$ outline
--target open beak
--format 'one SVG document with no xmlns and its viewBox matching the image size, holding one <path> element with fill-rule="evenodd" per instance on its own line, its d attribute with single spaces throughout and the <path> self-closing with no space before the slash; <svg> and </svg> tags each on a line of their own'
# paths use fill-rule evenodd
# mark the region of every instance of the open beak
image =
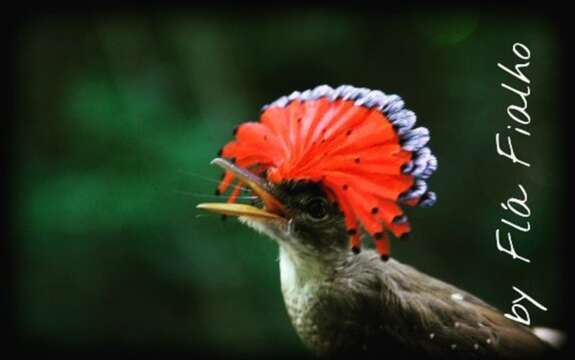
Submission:
<svg viewBox="0 0 575 360">
<path fill-rule="evenodd" d="M 245 169 L 241 168 L 226 160 L 221 158 L 215 158 L 211 163 L 219 166 L 228 171 L 232 172 L 241 182 L 247 186 L 262 200 L 264 207 L 260 208 L 245 204 L 227 203 L 202 203 L 197 205 L 197 208 L 226 215 L 278 220 L 285 220 L 286 211 L 284 206 L 270 194 L 267 183 L 265 180 Z"/>
</svg>

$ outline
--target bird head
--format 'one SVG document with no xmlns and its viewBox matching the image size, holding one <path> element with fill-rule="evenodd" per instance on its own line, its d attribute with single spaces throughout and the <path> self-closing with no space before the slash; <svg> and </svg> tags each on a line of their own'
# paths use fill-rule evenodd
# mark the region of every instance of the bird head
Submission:
<svg viewBox="0 0 575 360">
<path fill-rule="evenodd" d="M 236 176 L 258 199 L 251 204 L 225 203 L 204 203 L 197 206 L 202 209 L 219 213 L 229 216 L 238 216 L 241 222 L 268 236 L 277 241 L 280 245 L 308 258 L 338 258 L 346 255 L 349 250 L 349 244 L 344 221 L 344 216 L 337 204 L 331 201 L 319 183 L 304 180 L 294 181 L 285 181 L 275 184 L 248 171 L 235 165 L 229 161 L 221 158 L 215 158 L 212 163 L 220 166 Z"/>
<path fill-rule="evenodd" d="M 357 254 L 365 237 L 371 238 L 381 258 L 387 260 L 390 253 L 389 234 L 405 239 L 411 228 L 401 205 L 431 206 L 436 200 L 435 194 L 427 190 L 427 180 L 437 167 L 437 160 L 426 145 L 429 140 L 429 131 L 424 127 L 413 128 L 416 118 L 413 112 L 404 108 L 404 103 L 399 96 L 345 85 L 334 89 L 324 84 L 311 90 L 295 92 L 263 107 L 260 121 L 244 123 L 234 130 L 234 139 L 221 149 L 219 155 L 212 163 L 221 167 L 226 171 L 215 193 L 231 192 L 226 203 L 199 203 L 198 208 L 226 215 L 239 216 L 240 221 L 273 238 L 282 246 L 303 255 L 325 258 L 348 256 L 350 250 Z M 242 189 L 249 189 L 259 200 L 251 205 L 238 203 L 238 196 Z"/>
</svg>

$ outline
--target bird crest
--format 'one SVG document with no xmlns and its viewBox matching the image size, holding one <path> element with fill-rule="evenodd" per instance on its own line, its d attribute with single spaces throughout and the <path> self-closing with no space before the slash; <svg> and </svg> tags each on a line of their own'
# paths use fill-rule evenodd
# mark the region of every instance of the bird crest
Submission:
<svg viewBox="0 0 575 360">
<path fill-rule="evenodd" d="M 411 228 L 401 205 L 428 207 L 436 201 L 436 193 L 428 191 L 427 180 L 437 168 L 437 160 L 427 145 L 430 139 L 429 129 L 422 127 L 414 127 L 417 118 L 414 112 L 404 108 L 404 102 L 398 95 L 387 95 L 380 91 L 344 85 L 335 88 L 325 85 L 301 92 L 296 91 L 263 107 L 259 121 L 242 123 L 234 131 L 235 139 L 225 145 L 220 152 L 221 156 L 234 160 L 239 167 L 245 168 L 275 184 L 285 181 L 306 181 L 318 183 L 331 201 L 337 203 L 344 217 L 352 248 L 356 253 L 361 248 L 361 232 L 370 234 L 378 253 L 385 259 L 389 256 L 390 248 L 388 233 L 392 233 L 395 237 L 406 237 Z M 217 189 L 220 194 L 233 187 L 227 202 L 236 202 L 241 186 L 231 186 L 238 181 L 232 172 L 227 171 Z"/>
</svg>

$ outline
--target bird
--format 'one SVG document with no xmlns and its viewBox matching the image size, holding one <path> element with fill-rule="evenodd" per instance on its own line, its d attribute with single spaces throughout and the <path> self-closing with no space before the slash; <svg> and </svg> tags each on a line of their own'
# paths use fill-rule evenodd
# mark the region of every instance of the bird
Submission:
<svg viewBox="0 0 575 360">
<path fill-rule="evenodd" d="M 390 256 L 391 237 L 406 240 L 412 228 L 404 210 L 405 206 L 431 207 L 438 196 L 428 189 L 429 178 L 438 169 L 438 161 L 429 148 L 430 132 L 426 127 L 415 127 L 416 114 L 408 109 L 400 96 L 349 85 L 335 87 L 321 85 L 305 91 L 296 91 L 262 107 L 259 121 L 244 122 L 233 130 L 234 139 L 223 146 L 212 163 L 225 171 L 216 191 L 217 195 L 229 194 L 226 202 L 197 204 L 198 208 L 226 216 L 235 216 L 241 222 L 272 239 L 278 244 L 281 290 L 289 318 L 301 340 L 312 353 L 321 358 L 334 358 L 354 356 L 382 359 L 390 354 L 433 359 L 510 359 L 539 358 L 553 353 L 565 340 L 565 335 L 558 330 L 526 326 L 508 318 L 499 310 L 474 295 L 422 272 Z M 239 203 L 238 195 L 244 190 L 250 191 L 257 199 L 249 204 Z M 363 246 L 370 241 L 374 246 Z"/>
</svg>

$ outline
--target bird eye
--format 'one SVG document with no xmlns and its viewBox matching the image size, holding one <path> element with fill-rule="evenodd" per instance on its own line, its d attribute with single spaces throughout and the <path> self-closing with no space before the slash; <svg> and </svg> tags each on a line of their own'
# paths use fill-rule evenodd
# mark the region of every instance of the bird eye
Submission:
<svg viewBox="0 0 575 360">
<path fill-rule="evenodd" d="M 324 220 L 328 217 L 328 207 L 329 205 L 326 199 L 322 197 L 316 197 L 308 201 L 305 205 L 305 211 L 309 218 L 315 221 L 319 221 Z"/>
</svg>

